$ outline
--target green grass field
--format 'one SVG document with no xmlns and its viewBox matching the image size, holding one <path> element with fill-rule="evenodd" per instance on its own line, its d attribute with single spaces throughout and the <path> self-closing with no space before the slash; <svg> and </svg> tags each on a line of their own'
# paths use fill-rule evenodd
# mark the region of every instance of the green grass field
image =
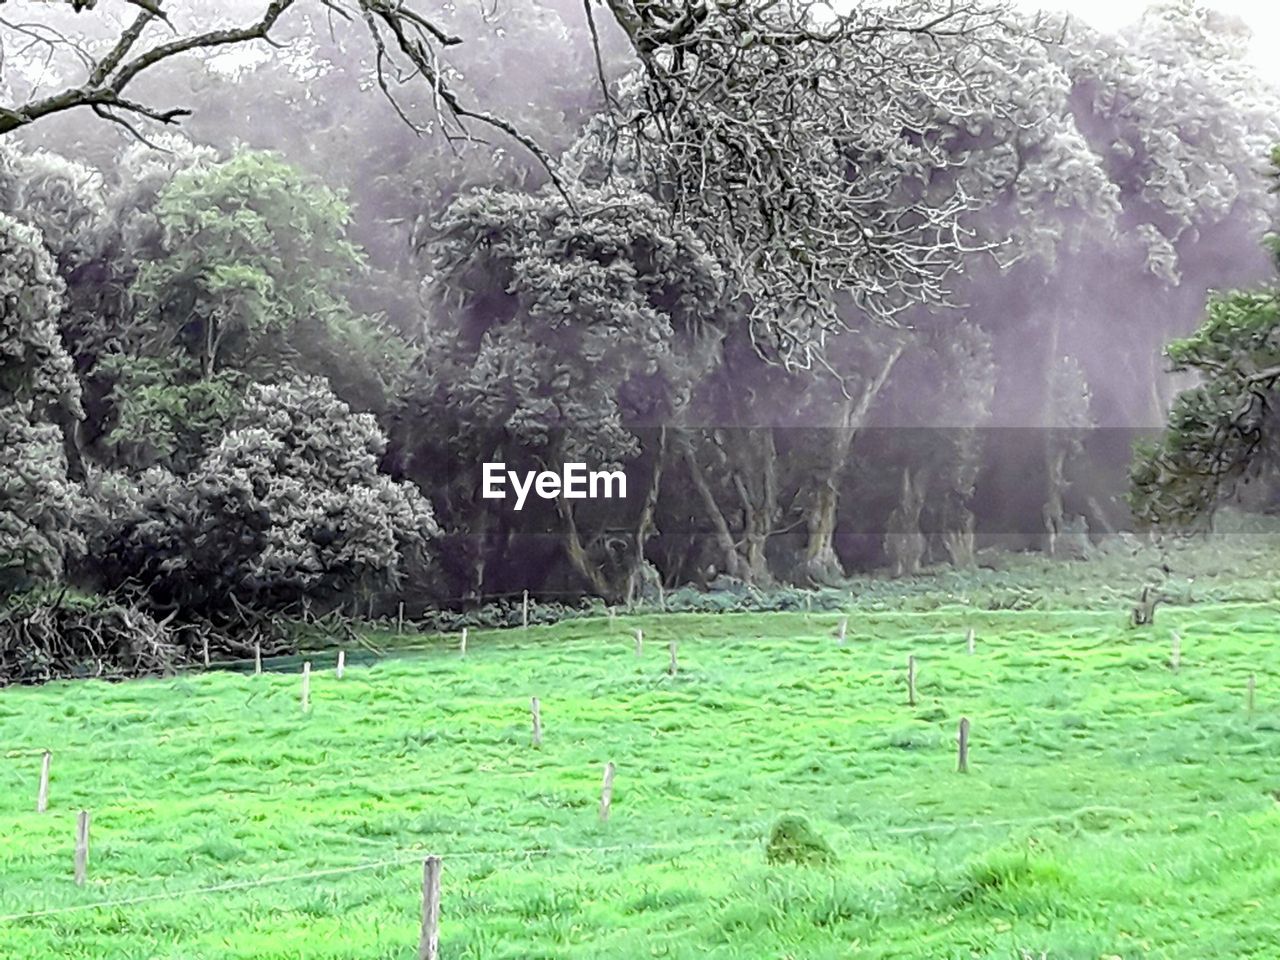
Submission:
<svg viewBox="0 0 1280 960">
<path fill-rule="evenodd" d="M 332 674 L 332 653 L 316 657 L 310 713 L 301 713 L 297 673 L 256 676 L 220 673 L 127 683 L 81 682 L 0 691 L 0 958 L 173 960 L 415 958 L 423 855 L 444 857 L 442 958 L 795 958 L 1280 958 L 1280 606 L 1215 600 L 1161 609 L 1154 630 L 1127 630 L 1122 608 L 980 611 L 952 605 L 915 613 L 849 610 L 849 644 L 836 645 L 837 613 L 623 618 L 473 635 L 464 660 L 440 637 L 424 653 Z M 783 814 L 805 815 L 838 854 L 833 866 L 768 865 L 763 850 L 771 826 Z M 76 812 L 92 810 L 92 851 L 87 885 L 72 882 Z M 612 819 L 597 822 L 601 769 L 611 759 L 618 770 Z M 50 811 L 34 813 L 41 752 L 54 750 Z M 955 736 L 960 716 L 972 719 L 971 772 L 956 773 Z M 529 697 L 542 699 L 544 744 L 530 748 Z M 918 705 L 906 705 L 907 655 L 919 660 Z M 680 673 L 667 676 L 667 641 L 679 640 Z M 1170 669 L 1170 630 L 1182 635 L 1182 665 Z M 1246 682 L 1257 674 L 1257 709 L 1246 715 Z M 645 654 L 636 657 L 632 630 L 645 629 Z M 963 635 L 976 628 L 976 654 L 967 654 Z"/>
</svg>

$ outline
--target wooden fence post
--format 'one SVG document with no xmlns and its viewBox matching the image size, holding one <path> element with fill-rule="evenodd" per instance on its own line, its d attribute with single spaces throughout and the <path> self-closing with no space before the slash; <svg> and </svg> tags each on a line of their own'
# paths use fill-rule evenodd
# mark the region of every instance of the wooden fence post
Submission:
<svg viewBox="0 0 1280 960">
<path fill-rule="evenodd" d="M 637 657 L 642 656 L 643 652 L 643 629 L 637 628 L 635 632 L 635 651 Z"/>
<path fill-rule="evenodd" d="M 462 630 L 459 647 L 460 656 L 466 657 L 468 635 L 468 628 L 464 626 Z"/>
<path fill-rule="evenodd" d="M 678 646 L 676 640 L 669 641 L 669 676 L 676 677 L 678 670 L 678 663 L 677 652 Z"/>
<path fill-rule="evenodd" d="M 972 626 L 968 628 L 966 636 L 966 644 L 968 654 L 972 655 L 975 653 L 976 639 L 975 629 Z"/>
<path fill-rule="evenodd" d="M 1250 674 L 1247 683 L 1246 704 L 1247 716 L 1252 717 L 1255 708 L 1256 674 Z"/>
<path fill-rule="evenodd" d="M 397 618 L 397 635 L 403 634 L 404 618 L 404 602 L 400 601 L 398 605 Z"/>
<path fill-rule="evenodd" d="M 1171 647 L 1170 666 L 1173 671 L 1177 671 L 1180 667 L 1181 653 L 1181 637 L 1177 631 L 1171 631 Z"/>
<path fill-rule="evenodd" d="M 255 656 L 254 660 L 255 664 L 255 675 L 262 675 L 262 662 L 261 641 L 259 640 L 255 642 Z"/>
<path fill-rule="evenodd" d="M 531 704 L 532 726 L 532 746 L 536 748 L 542 746 L 542 727 L 540 709 L 540 700 L 536 697 L 531 697 Z"/>
<path fill-rule="evenodd" d="M 75 856 L 75 882 L 77 886 L 83 886 L 87 878 L 87 872 L 89 852 L 89 828 L 90 816 L 88 811 L 81 810 L 78 815 L 77 822 Z"/>
<path fill-rule="evenodd" d="M 303 712 L 309 711 L 310 707 L 310 693 L 311 665 L 310 661 L 306 661 L 303 665 L 302 675 L 301 696 L 301 704 Z"/>
<path fill-rule="evenodd" d="M 50 750 L 44 750 L 42 757 L 36 809 L 38 813 L 46 813 L 48 806 L 49 784 L 51 760 L 51 754 Z"/>
<path fill-rule="evenodd" d="M 209 645 L 209 640 L 207 634 L 202 636 L 202 650 L 203 664 L 206 669 L 210 668 L 211 663 Z"/>
<path fill-rule="evenodd" d="M 421 933 L 418 954 L 419 960 L 439 960 L 439 922 L 441 891 L 441 859 L 437 856 L 428 856 L 424 862 L 422 917 Z"/>
<path fill-rule="evenodd" d="M 528 590 L 523 590 L 522 607 L 522 627 L 527 630 L 529 623 L 529 594 Z"/>
<path fill-rule="evenodd" d="M 909 655 L 907 665 L 908 697 L 908 706 L 916 706 L 916 674 L 917 670 L 915 657 Z"/>
<path fill-rule="evenodd" d="M 838 633 L 838 645 L 843 646 L 846 642 L 848 621 L 848 617 L 842 617 L 839 624 Z"/>
<path fill-rule="evenodd" d="M 610 815 L 613 792 L 613 783 L 616 770 L 614 762 L 608 761 L 604 768 L 603 782 L 599 812 L 599 818 L 602 823 L 607 821 Z"/>
<path fill-rule="evenodd" d="M 340 680 L 344 677 L 345 669 L 345 650 L 340 650 L 337 655 L 336 674 L 336 678 Z"/>
<path fill-rule="evenodd" d="M 967 717 L 962 717 L 959 722 L 958 739 L 958 749 L 957 772 L 962 773 L 968 773 L 968 765 L 970 722 Z"/>
</svg>

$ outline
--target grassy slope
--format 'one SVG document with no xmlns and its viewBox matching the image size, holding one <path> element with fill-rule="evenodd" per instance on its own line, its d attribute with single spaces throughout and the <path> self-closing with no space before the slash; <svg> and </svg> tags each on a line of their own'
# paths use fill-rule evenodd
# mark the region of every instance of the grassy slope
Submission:
<svg viewBox="0 0 1280 960">
<path fill-rule="evenodd" d="M 445 855 L 444 958 L 951 958 L 1280 957 L 1280 718 L 1280 656 L 1275 605 L 1206 603 L 1162 610 L 1154 632 L 1126 631 L 1121 610 L 851 612 L 849 646 L 834 645 L 835 613 L 663 617 L 478 634 L 465 661 L 443 646 L 421 658 L 350 669 L 343 682 L 317 671 L 310 715 L 298 711 L 298 676 L 212 675 L 114 685 L 92 682 L 0 691 L 0 916 L 392 860 L 384 867 L 132 905 L 0 922 L 2 958 L 310 958 L 413 958 L 416 950 L 421 850 Z M 834 869 L 766 867 L 761 843 L 775 817 L 788 811 L 807 814 L 841 857 Z M 90 883 L 80 891 L 70 879 L 75 810 L 94 811 Z M 51 811 L 33 813 L 39 747 L 55 748 Z M 613 820 L 602 828 L 595 820 L 602 763 L 619 764 Z M 954 732 L 962 713 L 974 722 L 971 774 L 954 773 Z M 529 749 L 528 696 L 543 699 L 545 745 Z M 919 706 L 905 705 L 905 657 L 920 660 Z M 1182 670 L 1167 669 L 1169 629 L 1183 635 Z M 1258 674 L 1258 710 L 1246 718 L 1243 691 L 1249 672 Z M 680 640 L 681 675 L 665 676 L 667 639 Z M 637 660 L 629 630 L 645 627 L 646 654 Z M 978 629 L 977 655 L 964 652 L 966 626 Z M 539 848 L 548 854 L 484 853 Z"/>
</svg>

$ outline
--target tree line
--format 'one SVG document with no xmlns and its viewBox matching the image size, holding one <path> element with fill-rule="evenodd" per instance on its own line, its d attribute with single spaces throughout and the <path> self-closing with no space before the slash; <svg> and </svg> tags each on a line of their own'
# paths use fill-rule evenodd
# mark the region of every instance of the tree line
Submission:
<svg viewBox="0 0 1280 960">
<path fill-rule="evenodd" d="M 1089 533 L 1130 525 L 1125 481 L 1130 430 L 1160 426 L 1182 382 L 1163 371 L 1162 345 L 1197 328 L 1208 291 L 1260 283 L 1268 267 L 1262 238 L 1275 213 L 1263 162 L 1280 135 L 1280 95 L 1249 66 L 1241 27 L 1188 1 L 1159 5 L 1122 35 L 990 4 L 919 0 L 822 19 L 807 6 L 641 2 L 518 4 L 494 19 L 464 5 L 429 10 L 361 1 L 349 7 L 361 31 L 333 22 L 329 5 L 281 4 L 260 32 L 157 56 L 162 30 L 203 39 L 234 28 L 142 4 L 118 37 L 74 3 L 53 15 L 64 29 L 103 30 L 88 74 L 101 85 L 136 57 L 128 100 L 79 104 L 117 121 L 85 125 L 73 107 L 38 113 L 23 96 L 42 47 L 14 49 L 0 77 L 12 103 L 0 156 L 0 588 L 11 594 L 67 589 L 134 605 L 159 622 L 230 626 L 268 615 L 475 602 L 522 589 L 626 601 L 677 584 L 830 584 L 861 568 L 911 575 L 934 563 L 974 566 L 989 535 L 1054 554 L 1087 549 Z M 522 512 L 479 496 L 483 461 L 528 471 L 575 460 L 628 472 L 628 500 L 531 502 Z M 1213 391 L 1176 400 L 1174 432 L 1146 447 L 1133 468 L 1139 519 L 1172 519 L 1176 510 L 1147 508 L 1196 468 L 1176 439 L 1196 424 L 1206 458 L 1217 449 L 1206 403 L 1231 418 L 1240 411 Z M 1171 353 L 1182 370 L 1236 370 L 1242 397 L 1274 383 L 1224 359 L 1221 338 L 1203 332 Z M 261 5 L 244 0 L 218 12 L 254 25 Z M 1241 305 L 1228 297 L 1212 313 L 1220 324 Z M 1262 462 L 1245 443 L 1239 464 Z"/>
</svg>

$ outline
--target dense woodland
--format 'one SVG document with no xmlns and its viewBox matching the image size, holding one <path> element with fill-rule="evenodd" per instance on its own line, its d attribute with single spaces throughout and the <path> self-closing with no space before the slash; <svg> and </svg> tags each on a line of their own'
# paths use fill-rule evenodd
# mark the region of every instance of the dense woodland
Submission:
<svg viewBox="0 0 1280 960">
<path fill-rule="evenodd" d="M 989 5 L 921 0 L 824 19 L 788 5 L 551 0 L 418 5 L 424 16 L 397 21 L 399 5 L 235 2 L 158 17 L 144 4 L 0 3 L 0 433 L 0 591 L 11 598 L 0 644 L 0 676 L 45 676 L 73 644 L 123 625 L 124 666 L 147 670 L 213 632 L 231 652 L 272 618 L 460 607 L 518 593 L 627 602 L 682 585 L 834 585 L 858 570 L 912 576 L 932 565 L 975 566 L 992 547 L 1079 555 L 1102 533 L 1202 519 L 1241 480 L 1267 470 L 1280 325 L 1265 237 L 1277 214 L 1267 158 L 1280 139 L 1280 93 L 1249 65 L 1243 27 L 1186 1 L 1158 5 L 1124 34 L 1103 34 L 1076 20 Z M 575 461 L 627 471 L 626 501 L 532 502 L 522 511 L 479 497 L 481 462 L 523 470 Z M 264 32 L 187 49 L 129 74 L 128 97 L 111 86 L 137 50 L 119 44 L 159 44 L 260 16 L 281 6 Z M 61 85 L 76 95 L 47 107 Z"/>
</svg>

